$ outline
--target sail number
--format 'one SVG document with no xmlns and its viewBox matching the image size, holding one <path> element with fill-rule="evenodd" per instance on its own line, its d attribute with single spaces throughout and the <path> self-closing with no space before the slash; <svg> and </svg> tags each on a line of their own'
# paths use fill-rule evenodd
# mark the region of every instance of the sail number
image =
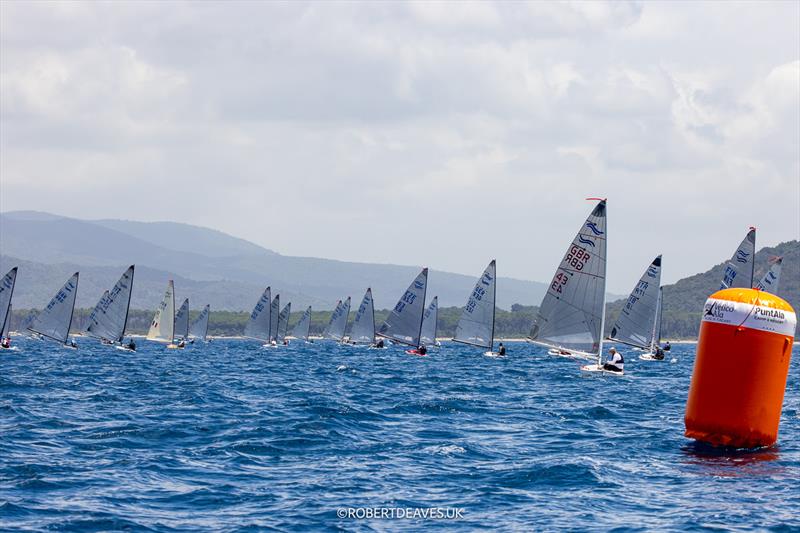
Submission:
<svg viewBox="0 0 800 533">
<path fill-rule="evenodd" d="M 573 245 L 564 260 L 571 267 L 579 271 L 583 269 L 591 256 L 587 251 L 580 247 Z"/>
<path fill-rule="evenodd" d="M 402 298 L 400 300 L 395 307 L 394 311 L 398 313 L 402 312 L 402 311 L 407 304 L 412 305 L 416 298 L 416 294 L 410 291 L 406 291 Z"/>
<path fill-rule="evenodd" d="M 568 283 L 569 276 L 563 272 L 559 272 L 555 277 L 552 283 L 550 289 L 561 294 L 564 286 Z"/>
</svg>

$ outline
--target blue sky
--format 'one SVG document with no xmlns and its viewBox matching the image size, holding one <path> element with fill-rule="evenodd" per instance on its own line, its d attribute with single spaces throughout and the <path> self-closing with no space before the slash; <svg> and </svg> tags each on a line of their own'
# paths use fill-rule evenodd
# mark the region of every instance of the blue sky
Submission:
<svg viewBox="0 0 800 533">
<path fill-rule="evenodd" d="M 665 282 L 694 273 L 730 256 L 750 225 L 759 227 L 758 247 L 799 237 L 800 214 L 800 3 L 597 2 L 577 3 L 155 3 L 1 3 L 0 10 L 0 210 L 38 209 L 75 217 L 178 221 L 213 227 L 286 254 L 414 265 L 478 275 L 490 258 L 498 258 L 498 274 L 548 282 L 563 252 L 591 207 L 586 196 L 609 197 L 609 290 L 626 294 L 655 255 L 663 252 Z"/>
</svg>

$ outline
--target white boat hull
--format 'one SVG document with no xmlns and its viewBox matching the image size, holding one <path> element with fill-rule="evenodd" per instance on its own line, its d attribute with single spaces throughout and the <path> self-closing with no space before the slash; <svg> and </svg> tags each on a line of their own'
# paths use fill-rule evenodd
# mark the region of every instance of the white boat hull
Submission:
<svg viewBox="0 0 800 533">
<path fill-rule="evenodd" d="M 612 375 L 620 376 L 624 375 L 624 372 L 610 371 L 611 370 L 604 369 L 602 365 L 594 364 L 589 365 L 585 365 L 581 367 L 581 371 L 592 373 L 602 373 Z"/>
<path fill-rule="evenodd" d="M 653 353 L 644 353 L 646 354 L 641 354 L 639 357 L 640 360 L 649 361 L 664 361 L 664 358 L 659 359 L 658 357 L 657 359 Z"/>
</svg>

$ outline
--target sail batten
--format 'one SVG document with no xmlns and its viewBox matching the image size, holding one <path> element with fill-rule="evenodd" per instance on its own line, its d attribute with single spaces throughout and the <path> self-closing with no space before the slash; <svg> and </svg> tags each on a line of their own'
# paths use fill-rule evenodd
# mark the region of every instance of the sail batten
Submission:
<svg viewBox="0 0 800 533">
<path fill-rule="evenodd" d="M 271 307 L 271 288 L 267 287 L 255 305 L 244 331 L 244 336 L 256 340 L 267 342 L 270 340 Z"/>
<path fill-rule="evenodd" d="M 373 344 L 375 339 L 374 306 L 371 290 L 368 287 L 356 313 L 350 334 L 349 339 L 351 343 L 364 344 Z"/>
<path fill-rule="evenodd" d="M 406 290 L 379 329 L 376 334 L 400 343 L 416 347 L 420 344 L 423 316 L 425 308 L 425 301 L 427 285 L 428 269 L 425 267 Z"/>
<path fill-rule="evenodd" d="M 606 200 L 601 200 L 595 207 L 580 229 L 565 253 L 548 288 L 533 324 L 529 339 L 545 346 L 596 356 L 600 353 L 602 346 L 606 276 L 606 229 L 607 223 Z"/>
<path fill-rule="evenodd" d="M 73 317 L 79 277 L 79 273 L 76 272 L 55 295 L 48 304 L 34 319 L 28 329 L 43 336 L 62 343 L 66 343 L 68 339 Z"/>
<path fill-rule="evenodd" d="M 149 340 L 160 342 L 172 343 L 174 339 L 175 327 L 175 311 L 174 284 L 173 280 L 169 280 L 167 286 L 164 297 L 159 307 L 156 311 L 146 338 Z"/>
<path fill-rule="evenodd" d="M 463 310 L 456 328 L 456 334 L 453 340 L 459 342 L 492 350 L 494 339 L 494 335 L 496 292 L 496 261 L 492 260 L 476 283 Z"/>
<path fill-rule="evenodd" d="M 627 299 L 617 319 L 612 327 L 610 338 L 615 341 L 644 349 L 652 346 L 656 323 L 658 319 L 658 310 L 660 298 L 662 256 L 658 255 L 651 263 L 642 275 Z"/>
</svg>

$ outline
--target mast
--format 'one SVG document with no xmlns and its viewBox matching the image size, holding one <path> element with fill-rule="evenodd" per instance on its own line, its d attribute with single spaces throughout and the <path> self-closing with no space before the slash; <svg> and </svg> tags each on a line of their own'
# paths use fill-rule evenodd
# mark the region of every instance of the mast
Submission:
<svg viewBox="0 0 800 533">
<path fill-rule="evenodd" d="M 493 296 L 492 319 L 492 325 L 489 351 L 493 352 L 495 333 L 496 311 L 496 294 L 497 282 L 496 263 L 496 259 L 493 259 L 492 262 L 495 266 L 495 279 L 493 289 Z"/>
<path fill-rule="evenodd" d="M 118 342 L 122 342 L 124 338 L 128 320 L 129 316 L 130 303 L 132 295 L 135 265 L 131 265 L 130 270 L 131 268 L 131 274 L 130 287 L 127 305 L 126 310 L 125 318 L 123 322 L 123 326 L 120 338 L 119 337 Z"/>
<path fill-rule="evenodd" d="M 756 229 L 753 225 L 749 228 L 754 232 L 753 238 L 754 236 L 753 243 L 753 259 L 751 263 L 751 269 L 750 282 L 747 288 L 752 288 L 754 285 L 754 275 L 756 248 L 755 243 L 756 233 Z"/>
<path fill-rule="evenodd" d="M 606 229 L 606 246 L 605 250 L 606 252 L 604 273 L 607 273 L 603 276 L 602 287 L 602 298 L 601 317 L 599 341 L 599 347 L 597 357 L 597 363 L 598 367 L 601 366 L 602 360 L 604 334 L 606 310 L 606 285 L 608 266 L 607 258 L 608 256 L 607 252 L 608 250 L 607 246 L 608 242 L 607 237 L 607 232 L 608 228 L 607 221 L 608 220 L 607 213 L 607 198 L 602 199 L 605 205 Z M 592 198 L 589 200 L 597 200 L 596 198 Z"/>
</svg>

